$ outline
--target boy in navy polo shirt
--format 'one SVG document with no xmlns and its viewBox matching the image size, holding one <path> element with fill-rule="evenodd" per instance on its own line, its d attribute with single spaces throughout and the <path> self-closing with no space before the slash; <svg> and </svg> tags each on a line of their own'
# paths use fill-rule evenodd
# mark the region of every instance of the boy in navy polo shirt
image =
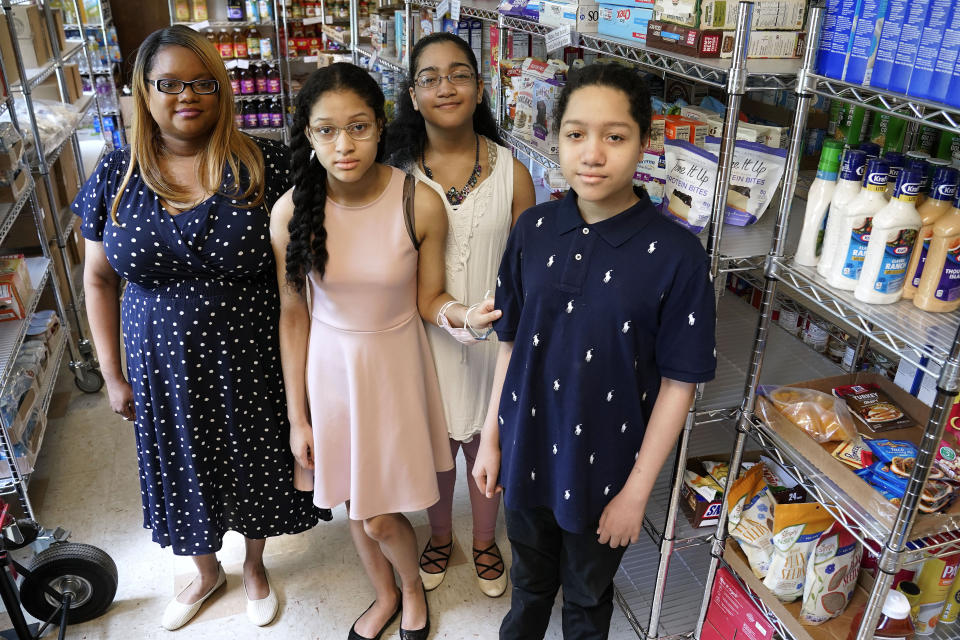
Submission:
<svg viewBox="0 0 960 640">
<path fill-rule="evenodd" d="M 627 544 L 637 541 L 651 489 L 683 426 L 697 383 L 712 379 L 715 367 L 715 305 L 705 252 L 696 237 L 657 212 L 644 192 L 636 193 L 631 180 L 650 136 L 651 100 L 644 81 L 631 70 L 618 64 L 594 64 L 573 73 L 558 102 L 561 169 L 571 188 L 564 199 L 537 206 L 522 214 L 510 236 L 497 281 L 496 307 L 504 313 L 494 326 L 501 344 L 490 403 L 473 476 L 487 496 L 503 490 L 508 537 L 512 546 L 512 607 L 499 628 L 501 640 L 543 638 L 558 588 L 563 587 L 562 633 L 569 639 L 607 638 L 612 611 L 613 579 Z"/>
</svg>

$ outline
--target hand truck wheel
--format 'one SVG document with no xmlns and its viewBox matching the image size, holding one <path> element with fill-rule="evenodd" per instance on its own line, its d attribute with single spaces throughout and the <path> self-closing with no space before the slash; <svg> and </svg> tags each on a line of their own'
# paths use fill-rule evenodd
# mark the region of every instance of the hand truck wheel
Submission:
<svg viewBox="0 0 960 640">
<path fill-rule="evenodd" d="M 75 376 L 74 380 L 76 386 L 82 391 L 89 394 L 96 393 L 104 386 L 104 379 L 99 370 L 80 367 L 79 366 L 74 370 Z"/>
<path fill-rule="evenodd" d="M 110 556 L 100 549 L 90 545 L 74 543 L 57 543 L 34 556 L 25 566 L 24 578 L 20 586 L 21 603 L 28 613 L 39 620 L 49 620 L 61 607 L 61 600 L 44 589 L 49 588 L 60 595 L 69 590 L 73 595 L 66 621 L 71 624 L 88 621 L 102 615 L 112 603 L 118 587 L 118 574 L 116 565 Z"/>
</svg>

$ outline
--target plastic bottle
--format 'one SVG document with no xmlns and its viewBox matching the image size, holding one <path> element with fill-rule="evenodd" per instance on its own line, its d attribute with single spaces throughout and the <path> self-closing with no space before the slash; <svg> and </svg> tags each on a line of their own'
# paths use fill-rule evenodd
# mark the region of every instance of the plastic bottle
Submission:
<svg viewBox="0 0 960 640">
<path fill-rule="evenodd" d="M 887 594 L 878 623 L 873 635 L 874 640 L 913 640 L 915 633 L 915 629 L 910 617 L 910 604 L 902 593 L 891 590 Z M 862 610 L 856 614 L 851 625 L 847 640 L 855 640 L 862 622 L 864 611 Z"/>
<path fill-rule="evenodd" d="M 229 70 L 229 76 L 231 88 L 233 95 L 237 96 L 241 95 L 241 91 L 240 82 L 238 74 L 236 70 Z"/>
<path fill-rule="evenodd" d="M 861 272 L 854 294 L 857 300 L 872 304 L 890 304 L 900 299 L 911 255 L 921 224 L 921 218 L 915 206 L 921 177 L 913 171 L 908 170 L 901 172 L 897 183 L 894 198 L 874 215 L 868 245 L 865 253 Z"/>
<path fill-rule="evenodd" d="M 922 276 L 913 300 L 915 306 L 926 311 L 947 312 L 960 308 L 960 195 L 958 195 L 951 210 L 939 218 L 933 226 L 933 233 Z"/>
<path fill-rule="evenodd" d="M 889 170 L 888 185 L 885 194 L 888 200 L 893 197 L 894 190 L 898 176 L 905 166 L 905 157 L 903 153 L 890 150 L 883 155 L 883 159 L 888 162 Z"/>
<path fill-rule="evenodd" d="M 840 238 L 839 227 L 843 212 L 848 204 L 860 191 L 865 172 L 866 160 L 866 155 L 863 151 L 855 150 L 847 150 L 843 156 L 839 178 L 830 203 L 830 210 L 838 213 L 832 216 L 828 215 L 820 259 L 817 265 L 817 272 L 826 279 L 833 263 L 837 258 L 837 249 Z"/>
<path fill-rule="evenodd" d="M 809 190 L 800 239 L 795 258 L 797 264 L 813 267 L 819 262 L 830 204 L 836 185 L 843 146 L 838 140 L 824 140 L 816 177 Z"/>
<path fill-rule="evenodd" d="M 240 59 L 248 59 L 249 55 L 247 40 L 243 32 L 240 28 L 234 28 L 233 33 L 233 45 L 235 58 Z"/>
<path fill-rule="evenodd" d="M 259 121 L 259 115 L 257 107 L 254 103 L 254 101 L 246 101 L 244 104 L 244 124 L 246 128 L 257 128 Z"/>
<path fill-rule="evenodd" d="M 258 116 L 258 126 L 262 128 L 269 128 L 271 125 L 271 112 L 270 101 L 267 99 L 261 99 L 256 101 Z"/>
<path fill-rule="evenodd" d="M 863 184 L 859 194 L 844 208 L 840 209 L 840 221 L 836 228 L 837 240 L 835 258 L 827 277 L 828 284 L 840 289 L 851 290 L 856 288 L 870 236 L 873 216 L 887 204 L 884 194 L 888 175 L 886 162 L 875 158 L 868 161 Z"/>
<path fill-rule="evenodd" d="M 244 21 L 244 4 L 243 0 L 226 0 L 227 17 L 229 21 Z"/>
<path fill-rule="evenodd" d="M 260 42 L 261 38 L 259 32 L 254 26 L 247 31 L 246 38 L 248 55 L 251 60 L 256 60 L 260 59 Z"/>
<path fill-rule="evenodd" d="M 205 21 L 209 18 L 206 0 L 191 0 L 192 12 L 192 22 L 198 22 Z"/>
<path fill-rule="evenodd" d="M 235 101 L 234 106 L 234 123 L 237 128 L 242 128 L 245 126 L 243 109 L 244 107 L 244 103 L 240 101 Z"/>
<path fill-rule="evenodd" d="M 269 0 L 258 0 L 258 5 L 260 20 L 261 23 L 268 22 L 273 22 L 275 19 L 273 8 L 273 3 Z"/>
<path fill-rule="evenodd" d="M 869 157 L 880 157 L 881 149 L 881 145 L 870 141 L 865 141 L 858 144 L 858 149 L 865 151 Z"/>
<path fill-rule="evenodd" d="M 928 251 L 934 223 L 944 214 L 950 210 L 953 201 L 957 194 L 960 174 L 957 170 L 949 167 L 941 167 L 935 172 L 929 198 L 921 205 L 917 209 L 921 217 L 921 227 L 911 257 L 903 292 L 904 299 L 912 299 L 919 284 Z"/>
<path fill-rule="evenodd" d="M 928 159 L 930 155 L 922 151 L 915 151 L 910 151 L 905 154 L 905 168 L 919 170 L 923 173 L 921 184 L 920 196 L 917 204 L 918 206 L 925 201 L 930 184 L 927 178 L 929 167 Z"/>
<path fill-rule="evenodd" d="M 251 95 L 255 93 L 255 82 L 252 74 L 249 69 L 239 69 L 238 76 L 240 81 L 241 95 Z"/>
<path fill-rule="evenodd" d="M 204 31 L 205 38 L 216 48 L 218 48 L 218 43 L 216 35 L 210 28 Z"/>
<path fill-rule="evenodd" d="M 282 89 L 279 69 L 271 65 L 266 72 L 267 86 L 267 92 L 270 94 L 280 94 Z"/>
<path fill-rule="evenodd" d="M 233 39 L 225 29 L 221 29 L 218 38 L 218 48 L 222 59 L 230 59 L 234 58 L 234 46 Z"/>
<path fill-rule="evenodd" d="M 268 93 L 267 79 L 266 72 L 263 64 L 256 64 L 252 66 L 252 71 L 255 87 L 255 92 L 258 94 L 263 95 Z"/>
<path fill-rule="evenodd" d="M 954 582 L 947 596 L 946 602 L 942 611 L 939 617 L 938 626 L 950 625 L 956 623 L 960 615 L 960 576 Z"/>
<path fill-rule="evenodd" d="M 268 34 L 261 34 L 259 46 L 261 60 L 271 60 L 274 58 L 272 41 Z"/>
<path fill-rule="evenodd" d="M 279 99 L 273 98 L 270 105 L 271 109 L 271 119 L 270 126 L 274 128 L 280 128 L 284 126 L 282 105 Z"/>
<path fill-rule="evenodd" d="M 245 11 L 247 16 L 247 20 L 251 22 L 258 23 L 260 22 L 259 6 L 257 0 L 245 0 Z"/>
</svg>

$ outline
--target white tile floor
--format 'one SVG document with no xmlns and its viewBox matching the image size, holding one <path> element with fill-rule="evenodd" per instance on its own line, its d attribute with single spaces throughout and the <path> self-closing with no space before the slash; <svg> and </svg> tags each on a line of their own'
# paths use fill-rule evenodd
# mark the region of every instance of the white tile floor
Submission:
<svg viewBox="0 0 960 640">
<path fill-rule="evenodd" d="M 89 396 L 75 391 L 69 373 L 63 373 L 51 411 L 51 419 L 31 487 L 31 497 L 41 523 L 49 527 L 60 525 L 73 531 L 72 541 L 98 545 L 112 556 L 119 567 L 120 585 L 113 607 L 99 619 L 69 629 L 68 638 L 95 640 L 166 638 L 234 640 L 271 637 L 296 640 L 345 638 L 352 622 L 369 604 L 372 594 L 354 551 L 342 507 L 335 512 L 335 519 L 301 535 L 270 540 L 266 549 L 266 562 L 281 600 L 281 613 L 270 627 L 255 629 L 246 619 L 239 569 L 242 558 L 242 539 L 233 533 L 227 537 L 221 557 L 228 574 L 227 589 L 209 602 L 193 623 L 172 634 L 158 626 L 164 606 L 193 570 L 190 559 L 178 558 L 154 544 L 142 526 L 135 443 L 131 427 L 110 412 L 104 393 Z M 450 568 L 445 582 L 429 596 L 434 632 L 431 639 L 496 639 L 498 626 L 509 605 L 508 596 L 490 600 L 479 592 L 472 563 L 463 562 Z M 466 485 L 460 480 L 455 500 L 455 534 L 462 540 L 470 540 L 470 516 Z M 617 640 L 633 640 L 637 637 L 619 609 L 615 609 L 610 638 Z M 547 638 L 561 639 L 558 608 L 552 618 Z M 422 512 L 411 517 L 420 534 L 425 533 L 426 517 Z M 509 551 L 501 524 L 498 539 L 509 563 Z M 384 639 L 399 637 L 395 623 Z"/>
</svg>

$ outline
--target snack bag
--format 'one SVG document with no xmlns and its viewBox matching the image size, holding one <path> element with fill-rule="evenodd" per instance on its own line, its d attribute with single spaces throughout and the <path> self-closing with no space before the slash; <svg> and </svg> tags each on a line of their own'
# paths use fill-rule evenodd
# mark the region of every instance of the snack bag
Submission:
<svg viewBox="0 0 960 640">
<path fill-rule="evenodd" d="M 721 486 L 725 486 L 729 471 L 729 467 L 728 463 L 724 462 L 705 461 L 701 463 L 708 474 L 712 478 Z"/>
<path fill-rule="evenodd" d="M 805 575 L 810 554 L 824 531 L 831 527 L 835 521 L 828 511 L 816 503 L 778 504 L 774 517 L 774 528 L 772 540 L 773 552 L 769 569 L 764 580 L 764 585 L 782 601 L 790 602 L 803 595 Z"/>
<path fill-rule="evenodd" d="M 854 440 L 858 435 L 851 416 L 843 400 L 817 390 L 788 387 L 780 387 L 770 392 L 767 396 L 779 412 L 807 433 L 819 443 Z"/>
<path fill-rule="evenodd" d="M 757 464 L 731 484 L 728 502 L 729 515 L 728 526 L 729 535 L 737 540 L 748 559 L 750 566 L 757 578 L 763 579 L 767 575 L 773 553 L 772 535 L 774 523 L 774 502 L 763 479 L 763 465 Z"/>
<path fill-rule="evenodd" d="M 717 157 L 710 153 L 688 142 L 680 140 L 665 140 L 664 144 L 666 160 L 666 182 L 664 199 L 662 205 L 664 213 L 696 234 L 706 227 L 710 219 L 713 195 L 717 176 Z"/>
<path fill-rule="evenodd" d="M 846 609 L 856 587 L 863 550 L 862 545 L 837 521 L 821 535 L 809 558 L 804 581 L 803 600 L 800 617 L 801 623 L 809 625 L 818 625 L 838 616 Z"/>
<path fill-rule="evenodd" d="M 711 476 L 703 477 L 688 469 L 684 473 L 684 481 L 687 486 L 709 502 L 715 500 L 718 495 L 722 493 L 722 488 Z"/>
<path fill-rule="evenodd" d="M 784 171 L 787 153 L 786 149 L 773 148 L 757 142 L 748 142 L 736 140 L 724 219 L 725 223 L 737 226 L 746 226 L 756 223 L 762 217 L 778 187 Z M 705 144 L 705 149 L 718 157 L 720 152 L 720 138 L 708 137 Z"/>
</svg>

